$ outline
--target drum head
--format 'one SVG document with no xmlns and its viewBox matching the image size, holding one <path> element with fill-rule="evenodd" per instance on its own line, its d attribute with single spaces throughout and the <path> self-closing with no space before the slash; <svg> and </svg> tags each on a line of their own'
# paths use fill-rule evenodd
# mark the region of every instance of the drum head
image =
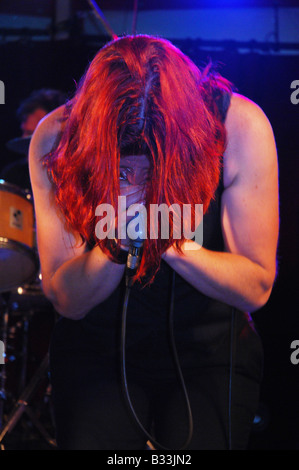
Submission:
<svg viewBox="0 0 299 470">
<path fill-rule="evenodd" d="M 8 240 L 0 238 L 0 261 L 1 265 L 0 278 L 0 292 L 7 292 L 24 284 L 33 280 L 38 270 L 39 265 L 37 256 L 35 256 L 34 252 L 26 247 Z"/>
</svg>

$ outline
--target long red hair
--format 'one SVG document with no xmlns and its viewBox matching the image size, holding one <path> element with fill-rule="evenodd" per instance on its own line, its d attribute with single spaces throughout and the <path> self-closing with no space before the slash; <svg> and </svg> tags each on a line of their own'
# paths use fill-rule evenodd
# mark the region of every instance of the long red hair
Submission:
<svg viewBox="0 0 299 470">
<path fill-rule="evenodd" d="M 146 204 L 190 204 L 192 208 L 201 203 L 206 211 L 218 185 L 221 161 L 225 145 L 225 130 L 213 98 L 213 93 L 219 89 L 230 90 L 230 84 L 217 74 L 211 73 L 206 69 L 200 71 L 192 61 L 167 40 L 143 35 L 120 38 L 109 43 L 98 52 L 81 81 L 74 97 L 66 108 L 68 114 L 64 131 L 57 149 L 44 159 L 55 190 L 55 199 L 70 229 L 76 231 L 92 246 L 98 244 L 107 254 L 108 246 L 107 239 L 98 240 L 95 233 L 96 219 L 95 210 L 98 205 L 104 203 L 112 204 L 117 212 L 119 190 L 119 165 L 121 156 L 146 154 L 151 158 L 152 172 L 146 193 Z M 144 244 L 144 254 L 137 276 L 140 280 L 145 273 L 151 273 L 152 280 L 159 266 L 161 255 L 169 246 L 174 245 L 179 251 L 185 237 L 174 239 L 171 230 L 169 239 L 147 239 Z"/>
</svg>

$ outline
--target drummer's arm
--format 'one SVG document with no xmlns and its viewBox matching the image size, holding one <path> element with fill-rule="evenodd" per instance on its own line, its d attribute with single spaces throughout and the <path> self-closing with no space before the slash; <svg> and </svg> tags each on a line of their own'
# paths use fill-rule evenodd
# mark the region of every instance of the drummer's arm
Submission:
<svg viewBox="0 0 299 470">
<path fill-rule="evenodd" d="M 54 202 L 52 187 L 45 168 L 41 162 L 41 157 L 51 151 L 60 130 L 59 119 L 62 111 L 58 109 L 52 113 L 41 122 L 33 135 L 30 147 L 29 156 L 30 175 L 34 198 L 36 219 L 37 239 L 41 268 L 43 289 L 46 296 L 53 304 L 55 308 L 61 315 L 74 319 L 81 319 L 96 305 L 104 300 L 112 293 L 119 283 L 124 273 L 124 266 L 111 262 L 107 256 L 97 246 L 90 250 L 86 247 L 86 243 L 82 243 L 79 236 L 66 230 L 62 216 Z"/>
</svg>

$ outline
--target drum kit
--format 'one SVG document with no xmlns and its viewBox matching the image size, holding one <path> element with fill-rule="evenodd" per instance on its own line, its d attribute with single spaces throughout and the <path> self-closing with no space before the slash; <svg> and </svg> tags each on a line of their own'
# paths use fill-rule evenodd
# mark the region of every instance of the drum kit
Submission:
<svg viewBox="0 0 299 470">
<path fill-rule="evenodd" d="M 51 405 L 51 388 L 48 378 L 48 349 L 52 327 L 55 322 L 55 313 L 53 307 L 43 294 L 41 287 L 41 277 L 36 242 L 34 208 L 32 195 L 30 190 L 24 190 L 4 180 L 0 180 L 0 322 L 1 355 L 0 360 L 0 449 L 4 450 L 5 437 L 14 430 L 19 429 L 18 434 L 33 434 L 33 429 L 38 430 L 38 434 L 42 436 L 48 445 L 55 447 L 55 441 L 52 436 L 54 427 L 53 423 Z"/>
</svg>

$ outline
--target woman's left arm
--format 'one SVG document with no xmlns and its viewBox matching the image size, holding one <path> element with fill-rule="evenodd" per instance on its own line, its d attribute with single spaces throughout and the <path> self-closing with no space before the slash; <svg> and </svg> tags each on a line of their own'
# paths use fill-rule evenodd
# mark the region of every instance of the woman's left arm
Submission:
<svg viewBox="0 0 299 470">
<path fill-rule="evenodd" d="M 183 246 L 183 254 L 179 254 L 172 246 L 163 256 L 164 260 L 181 276 L 202 293 L 244 311 L 252 312 L 262 307 L 269 298 L 276 275 L 276 255 L 279 226 L 278 171 L 276 147 L 271 125 L 262 110 L 255 104 L 243 96 L 234 93 L 226 120 L 227 146 L 224 156 L 224 165 L 223 172 L 224 190 L 221 201 L 221 214 L 222 229 L 226 252 L 217 252 L 204 249 L 191 249 L 194 242 L 185 242 Z"/>
</svg>

